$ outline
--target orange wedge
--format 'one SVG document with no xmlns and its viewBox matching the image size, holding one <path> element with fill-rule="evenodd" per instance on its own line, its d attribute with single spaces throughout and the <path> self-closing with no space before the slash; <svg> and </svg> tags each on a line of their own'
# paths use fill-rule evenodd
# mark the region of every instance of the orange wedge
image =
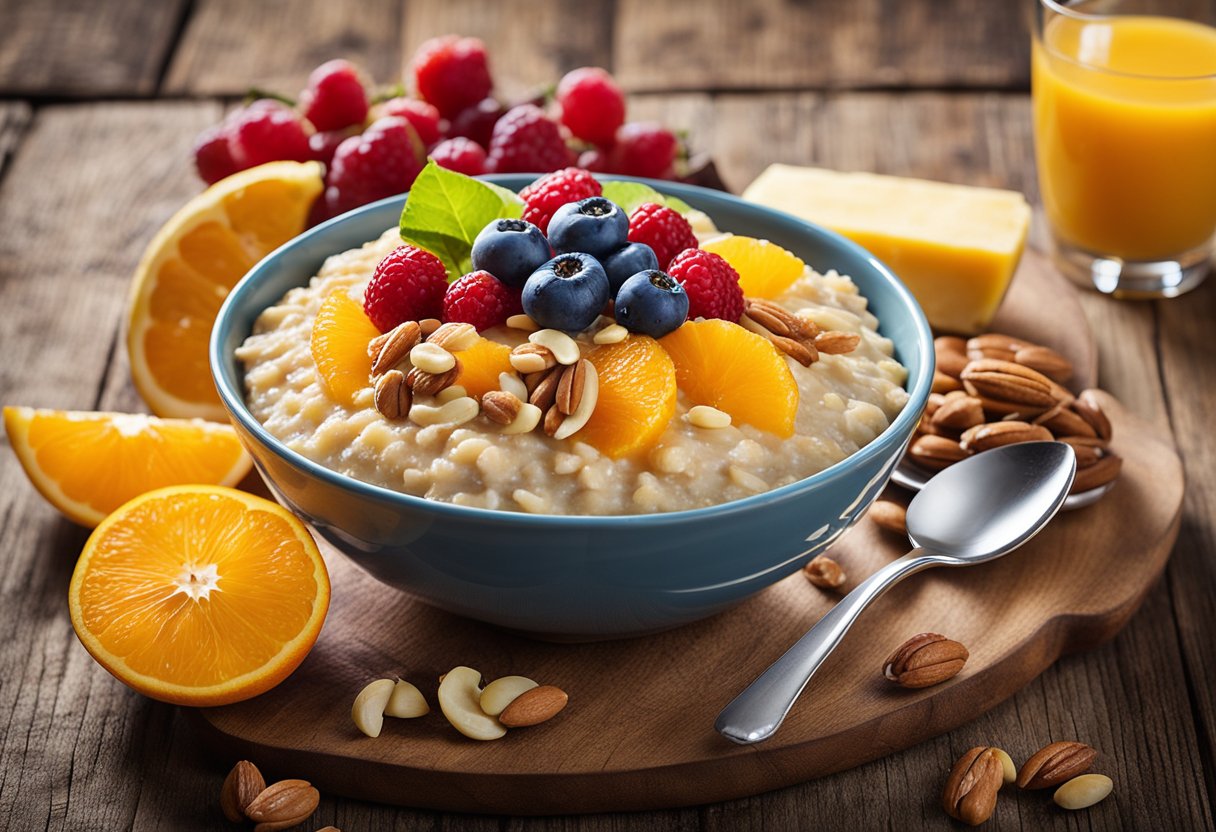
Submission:
<svg viewBox="0 0 1216 832">
<path fill-rule="evenodd" d="M 714 319 L 686 323 L 659 341 L 673 360 L 679 387 L 692 405 L 709 405 L 730 414 L 734 422 L 748 424 L 783 437 L 792 436 L 799 400 L 799 391 L 786 360 L 765 338 L 728 321 Z"/>
<path fill-rule="evenodd" d="M 304 230 L 311 205 L 323 188 L 320 163 L 274 162 L 237 173 L 218 182 L 188 202 L 159 231 L 146 250 L 134 276 L 128 307 L 127 345 L 135 388 L 156 415 L 175 417 L 199 417 L 225 422 L 227 417 L 212 383 L 208 359 L 208 342 L 214 319 L 225 296 L 247 271 L 263 257 Z"/>
<path fill-rule="evenodd" d="M 213 486 L 175 486 L 146 493 L 116 509 L 90 536 L 75 568 L 69 588 L 69 608 L 73 627 L 86 649 L 107 670 L 130 687 L 154 699 L 183 705 L 216 706 L 248 699 L 277 685 L 300 664 L 318 637 L 331 595 L 327 571 L 316 545 L 303 524 L 279 505 L 241 491 Z"/>
<path fill-rule="evenodd" d="M 499 375 L 504 372 L 514 373 L 509 361 L 511 349 L 505 345 L 483 337 L 467 350 L 457 352 L 456 356 L 460 363 L 460 371 L 455 384 L 465 387 L 469 395 L 478 398 L 488 392 L 500 389 Z"/>
<path fill-rule="evenodd" d="M 731 235 L 707 242 L 700 247 L 705 250 L 713 252 L 724 258 L 739 274 L 739 282 L 745 296 L 771 299 L 780 296 L 799 278 L 804 274 L 805 265 L 802 260 L 787 250 L 767 240 L 737 235 Z"/>
<path fill-rule="evenodd" d="M 4 407 L 5 432 L 29 479 L 44 497 L 73 521 L 92 528 L 126 500 L 162 486 L 192 483 L 235 485 L 250 471 L 251 462 L 232 427 L 196 420 L 161 419 L 140 414 L 38 410 L 26 407 Z"/>
<path fill-rule="evenodd" d="M 598 376 L 598 397 L 595 408 L 588 422 L 574 437 L 591 445 L 607 456 L 615 459 L 634 455 L 650 449 L 659 439 L 675 414 L 677 397 L 676 370 L 667 354 L 653 338 L 633 334 L 624 342 L 596 347 L 585 357 L 595 366 Z"/>
<path fill-rule="evenodd" d="M 373 359 L 368 353 L 368 343 L 381 334 L 366 315 L 361 304 L 352 298 L 346 289 L 337 289 L 326 297 L 315 319 L 311 334 L 310 349 L 323 385 L 334 401 L 351 407 L 355 394 L 368 387 Z"/>
</svg>

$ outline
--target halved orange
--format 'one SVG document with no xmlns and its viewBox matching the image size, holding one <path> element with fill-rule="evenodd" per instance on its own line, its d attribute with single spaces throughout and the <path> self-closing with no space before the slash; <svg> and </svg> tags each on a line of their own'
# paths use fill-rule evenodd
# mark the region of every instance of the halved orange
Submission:
<svg viewBox="0 0 1216 832">
<path fill-rule="evenodd" d="M 598 397 L 595 408 L 588 422 L 573 438 L 586 442 L 613 459 L 635 455 L 650 449 L 659 439 L 675 414 L 677 398 L 676 369 L 667 354 L 654 339 L 643 335 L 633 335 L 620 343 L 598 346 L 586 355 L 587 359 L 596 369 L 598 376 Z"/>
<path fill-rule="evenodd" d="M 783 437 L 792 436 L 799 400 L 799 389 L 786 360 L 767 339 L 728 321 L 713 319 L 686 323 L 659 341 L 673 360 L 679 387 L 692 405 L 709 405 L 728 413 L 736 423 L 745 423 Z"/>
<path fill-rule="evenodd" d="M 369 386 L 373 359 L 368 353 L 368 342 L 382 334 L 365 313 L 361 304 L 345 289 L 336 289 L 325 298 L 315 319 L 311 333 L 310 350 L 323 385 L 332 398 L 340 404 L 350 406 L 356 394 Z"/>
<path fill-rule="evenodd" d="M 700 247 L 724 258 L 739 273 L 739 282 L 745 296 L 770 299 L 780 296 L 805 272 L 805 263 L 791 252 L 767 240 L 738 235 L 730 235 L 706 242 Z"/>
<path fill-rule="evenodd" d="M 460 363 L 460 371 L 455 384 L 465 387 L 469 395 L 479 398 L 486 393 L 500 389 L 499 375 L 504 372 L 514 372 L 509 360 L 511 349 L 505 345 L 483 337 L 468 349 L 458 352 L 456 356 Z"/>
<path fill-rule="evenodd" d="M 25 407 L 4 407 L 5 432 L 29 479 L 44 497 L 73 521 L 93 528 L 113 510 L 135 496 L 163 486 L 192 483 L 235 486 L 249 471 L 252 463 L 231 426 L 195 420 L 162 419 L 141 414 L 41 410 Z"/>
<path fill-rule="evenodd" d="M 75 568 L 69 588 L 69 607 L 73 627 L 86 649 L 107 670 L 130 687 L 154 699 L 183 705 L 214 706 L 240 701 L 265 692 L 286 678 L 304 659 L 319 635 L 329 605 L 330 587 L 327 570 L 316 545 L 302 522 L 277 504 L 240 491 L 215 486 L 176 486 L 149 492 L 121 506 L 99 525 L 87 542 Z"/>
<path fill-rule="evenodd" d="M 191 200 L 162 227 L 147 248 L 134 276 L 129 299 L 127 343 L 133 379 L 138 392 L 156 415 L 175 417 L 199 417 L 222 421 L 227 417 L 212 383 L 208 359 L 208 343 L 212 326 L 223 299 L 240 278 L 260 259 L 304 230 L 312 203 L 323 188 L 321 164 L 284 161 L 257 166 L 221 180 Z"/>
</svg>

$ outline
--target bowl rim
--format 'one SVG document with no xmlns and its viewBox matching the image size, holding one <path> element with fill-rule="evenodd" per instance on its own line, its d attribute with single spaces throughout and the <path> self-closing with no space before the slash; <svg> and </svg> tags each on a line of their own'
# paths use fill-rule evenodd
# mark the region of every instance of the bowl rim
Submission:
<svg viewBox="0 0 1216 832">
<path fill-rule="evenodd" d="M 798 231 L 824 240 L 867 263 L 887 285 L 912 319 L 922 372 L 910 390 L 907 404 L 885 430 L 859 450 L 819 472 L 771 490 L 727 502 L 680 511 L 614 515 L 542 514 L 467 506 L 415 496 L 335 471 L 287 447 L 250 413 L 235 376 L 229 379 L 228 362 L 236 369 L 236 357 L 224 355 L 224 343 L 233 318 L 244 299 L 285 254 L 308 244 L 340 227 L 361 221 L 364 216 L 408 198 L 408 192 L 378 200 L 323 222 L 284 243 L 255 264 L 230 291 L 217 314 L 209 342 L 209 362 L 213 381 L 230 418 L 283 461 L 330 485 L 408 509 L 446 515 L 457 520 L 504 522 L 525 526 L 610 527 L 641 524 L 661 526 L 744 512 L 813 490 L 886 453 L 905 431 L 910 435 L 912 423 L 919 420 L 930 391 L 935 363 L 932 332 L 925 315 L 908 288 L 891 270 L 866 249 L 839 234 L 788 213 L 742 199 L 732 194 L 683 183 L 616 175 L 596 174 L 596 179 L 638 182 L 691 203 L 723 201 L 768 215 Z M 512 174 L 477 177 L 516 190 L 542 174 Z M 313 276 L 305 275 L 301 287 Z"/>
</svg>

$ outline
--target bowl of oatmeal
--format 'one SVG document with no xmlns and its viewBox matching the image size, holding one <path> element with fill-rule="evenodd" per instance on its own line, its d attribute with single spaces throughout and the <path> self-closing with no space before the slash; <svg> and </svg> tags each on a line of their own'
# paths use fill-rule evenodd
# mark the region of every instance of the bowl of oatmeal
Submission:
<svg viewBox="0 0 1216 832">
<path fill-rule="evenodd" d="M 276 498 L 309 522 L 320 537 L 382 581 L 446 610 L 542 637 L 578 640 L 638 635 L 692 622 L 732 606 L 798 569 L 844 534 L 883 488 L 912 434 L 928 396 L 933 369 L 932 337 L 923 315 L 907 289 L 866 251 L 832 232 L 720 192 L 665 182 L 646 184 L 691 206 L 690 220 L 707 249 L 725 233 L 768 240 L 802 258 L 806 270 L 773 298 L 748 298 L 743 325 L 700 319 L 658 339 L 632 333 L 622 340 L 603 316 L 579 334 L 520 324 L 481 331 L 474 351 L 464 331 L 447 384 L 399 401 L 380 376 L 370 375 L 341 395 L 311 349 L 314 330 L 335 304 L 358 309 L 375 266 L 401 243 L 396 228 L 407 196 L 383 200 L 320 225 L 288 243 L 257 265 L 228 296 L 217 319 L 210 346 L 214 379 L 235 426 Z M 549 375 L 571 406 L 571 385 L 596 401 L 590 415 L 549 398 L 529 430 L 519 412 Z M 534 177 L 499 176 L 494 183 L 518 191 Z M 539 370 L 513 358 L 539 352 L 551 365 Z M 821 345 L 809 362 L 805 346 Z"/>
</svg>

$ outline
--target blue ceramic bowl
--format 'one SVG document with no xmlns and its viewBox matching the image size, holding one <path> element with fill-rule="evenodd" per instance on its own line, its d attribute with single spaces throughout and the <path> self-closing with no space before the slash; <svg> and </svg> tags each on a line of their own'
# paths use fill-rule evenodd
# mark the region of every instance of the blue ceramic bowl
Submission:
<svg viewBox="0 0 1216 832">
<path fill-rule="evenodd" d="M 331 220 L 288 242 L 256 265 L 230 293 L 217 318 L 211 341 L 211 367 L 224 404 L 263 477 L 281 502 L 311 523 L 319 535 L 381 581 L 449 611 L 543 637 L 576 640 L 638 635 L 685 624 L 727 609 L 791 573 L 832 544 L 880 493 L 911 436 L 928 397 L 933 370 L 932 336 L 927 322 L 909 291 L 875 258 L 860 247 L 825 229 L 716 191 L 665 182 L 648 183 L 708 213 L 722 229 L 775 241 L 821 271 L 836 269 L 853 277 L 909 373 L 910 402 L 889 428 L 862 450 L 824 471 L 793 484 L 727 504 L 673 513 L 629 516 L 545 516 L 464 507 L 402 494 L 333 472 L 285 447 L 248 412 L 243 397 L 243 370 L 233 356 L 260 313 L 294 287 L 305 285 L 327 256 L 361 245 L 397 223 L 406 196 L 389 198 Z M 518 190 L 535 177 L 499 175 L 493 182 Z"/>
</svg>

